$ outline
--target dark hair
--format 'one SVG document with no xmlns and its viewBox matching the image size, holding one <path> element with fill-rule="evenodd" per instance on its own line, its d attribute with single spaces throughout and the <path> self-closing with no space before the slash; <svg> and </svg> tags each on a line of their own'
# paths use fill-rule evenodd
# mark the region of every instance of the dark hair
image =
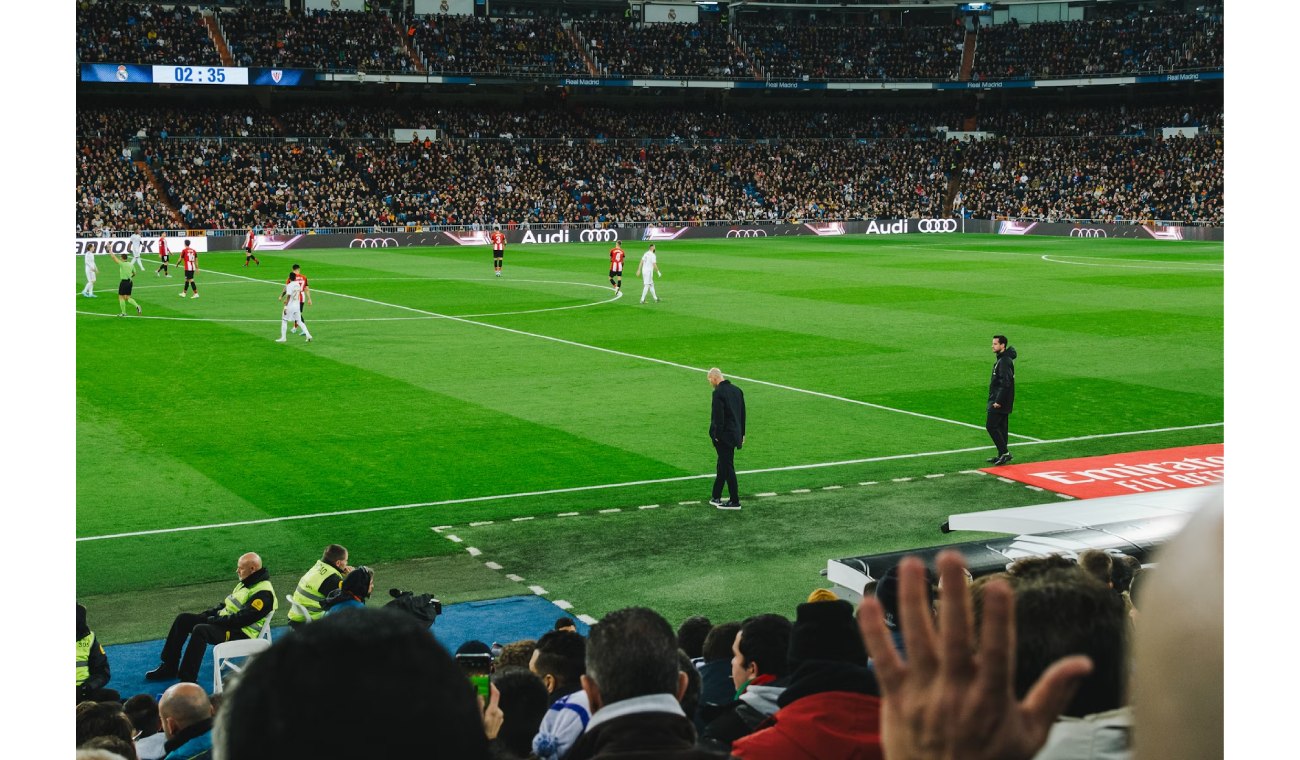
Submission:
<svg viewBox="0 0 1300 760">
<path fill-rule="evenodd" d="M 291 268 L 291 271 L 296 272 L 300 269 L 300 265 L 296 263 L 294 263 Z"/>
<path fill-rule="evenodd" d="M 1123 704 L 1123 685 L 1127 671 L 1125 652 L 1127 618 L 1121 597 L 1077 566 L 1052 569 L 1026 577 L 1013 577 L 1016 613 L 1016 694 L 1021 699 L 1043 672 L 1059 658 L 1075 654 L 1085 654 L 1093 660 L 1093 672 L 1082 681 L 1065 715 L 1079 717 L 1115 709 Z"/>
<path fill-rule="evenodd" d="M 135 730 L 142 733 L 143 738 L 157 733 L 162 727 L 157 702 L 151 694 L 143 693 L 129 698 L 124 705 L 124 711 Z"/>
<path fill-rule="evenodd" d="M 724 659 L 730 659 L 735 638 L 741 627 L 741 622 L 731 621 L 714 626 L 705 638 L 703 646 L 702 655 L 706 662 Z"/>
<path fill-rule="evenodd" d="M 629 607 L 609 613 L 591 628 L 587 646 L 586 659 L 587 676 L 598 685 L 602 703 L 607 705 L 636 697 L 666 693 L 676 696 L 679 670 L 675 635 L 669 623 L 655 611 L 641 607 Z"/>
<path fill-rule="evenodd" d="M 326 564 L 333 565 L 338 561 L 346 559 L 348 555 L 348 550 L 343 546 L 336 544 L 330 544 L 324 549 L 321 561 Z"/>
<path fill-rule="evenodd" d="M 793 623 L 783 616 L 776 614 L 762 614 L 747 619 L 741 624 L 738 648 L 746 666 L 752 663 L 757 664 L 759 675 L 772 675 L 778 677 L 785 675 L 789 672 L 788 661 L 788 653 Z"/>
<path fill-rule="evenodd" d="M 527 669 L 537 642 L 532 639 L 524 639 L 503 645 L 495 659 L 495 663 L 498 668 L 519 667 Z"/>
<path fill-rule="evenodd" d="M 993 339 L 997 341 L 1004 346 L 1008 344 L 1008 340 L 1006 336 L 998 334 L 1000 335 L 994 335 Z"/>
<path fill-rule="evenodd" d="M 707 617 L 698 615 L 689 617 L 680 625 L 677 631 L 677 639 L 679 647 L 691 658 L 701 657 L 702 655 L 704 641 L 712 627 L 712 623 Z"/>
<path fill-rule="evenodd" d="M 503 745 L 515 756 L 523 758 L 531 754 L 533 737 L 537 734 L 540 724 L 548 709 L 549 699 L 545 686 L 539 677 L 525 668 L 509 667 L 500 671 L 491 678 L 500 694 L 498 704 L 505 716 L 495 742 Z"/>
<path fill-rule="evenodd" d="M 1111 580 L 1113 561 L 1111 555 L 1102 550 L 1091 549 L 1081 552 L 1078 556 L 1079 565 L 1091 576 L 1103 584 L 1109 584 Z"/>
<path fill-rule="evenodd" d="M 375 737 L 382 734 L 385 753 L 395 756 L 428 754 L 433 740 L 441 756 L 461 758 L 487 758 L 487 742 L 473 687 L 427 627 L 409 615 L 389 609 L 354 609 L 325 617 L 275 641 L 268 650 L 251 659 L 241 678 L 227 693 L 226 703 L 218 716 L 213 738 L 220 755 L 227 757 L 319 756 L 366 757 L 375 753 Z M 321 694 L 344 698 L 345 730 L 319 730 Z"/>
<path fill-rule="evenodd" d="M 553 630 L 558 630 L 571 629 L 576 630 L 576 624 L 574 620 L 567 616 L 561 616 L 554 622 Z"/>
<path fill-rule="evenodd" d="M 187 239 L 184 242 L 186 246 L 192 245 L 191 244 L 191 240 Z"/>
<path fill-rule="evenodd" d="M 688 654 L 684 650 L 678 649 L 678 671 L 687 675 L 687 687 L 679 701 L 680 705 L 688 718 L 695 716 L 701 699 L 702 685 L 702 678 Z"/>
<path fill-rule="evenodd" d="M 535 665 L 536 671 L 539 676 L 551 675 L 557 682 L 554 692 L 558 695 L 570 693 L 581 688 L 580 677 L 585 671 L 586 639 L 575 631 L 562 630 L 546 632 L 536 643 L 537 659 Z"/>
<path fill-rule="evenodd" d="M 135 730 L 118 702 L 93 702 L 78 704 L 76 715 L 76 740 L 78 746 L 93 738 L 100 736 L 117 736 L 131 742 Z"/>
<path fill-rule="evenodd" d="M 1035 557 L 1024 557 L 1013 562 L 1006 570 L 1007 574 L 1013 579 L 1029 579 L 1056 570 L 1069 570 L 1077 568 L 1077 562 L 1063 555 L 1054 554 Z"/>
<path fill-rule="evenodd" d="M 1111 569 L 1111 581 L 1113 589 L 1117 592 L 1129 591 L 1132 581 L 1141 570 L 1141 562 L 1137 558 L 1121 554 L 1112 557 L 1113 561 Z"/>
<path fill-rule="evenodd" d="M 138 754 L 132 739 L 124 739 L 119 736 L 102 735 L 90 739 L 82 744 L 78 745 L 77 749 L 96 749 L 111 752 L 120 756 L 125 760 L 138 760 Z"/>
</svg>

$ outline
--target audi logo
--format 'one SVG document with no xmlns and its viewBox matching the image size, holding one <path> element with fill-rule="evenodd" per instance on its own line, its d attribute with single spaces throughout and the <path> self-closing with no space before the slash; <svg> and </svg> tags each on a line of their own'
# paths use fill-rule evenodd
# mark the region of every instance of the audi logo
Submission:
<svg viewBox="0 0 1300 760">
<path fill-rule="evenodd" d="M 378 248 L 399 247 L 399 242 L 393 238 L 358 238 L 349 242 L 349 248 Z"/>
<path fill-rule="evenodd" d="M 726 231 L 726 238 L 749 238 L 768 237 L 767 231 L 763 229 L 734 229 Z"/>
<path fill-rule="evenodd" d="M 942 218 L 924 218 L 919 220 L 917 228 L 920 233 L 949 233 L 956 232 L 958 228 L 958 223 L 956 219 Z"/>
<path fill-rule="evenodd" d="M 580 242 L 613 242 L 619 240 L 618 230 L 614 229 L 585 229 L 580 232 L 579 237 Z"/>
<path fill-rule="evenodd" d="M 1087 238 L 1108 238 L 1106 230 L 1098 228 L 1074 228 L 1070 230 L 1070 237 Z"/>
</svg>

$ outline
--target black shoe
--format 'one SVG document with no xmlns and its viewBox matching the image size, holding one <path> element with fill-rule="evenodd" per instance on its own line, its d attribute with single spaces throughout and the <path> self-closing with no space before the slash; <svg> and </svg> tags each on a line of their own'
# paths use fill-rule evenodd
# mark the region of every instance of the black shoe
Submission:
<svg viewBox="0 0 1300 760">
<path fill-rule="evenodd" d="M 1001 457 L 1001 455 L 996 455 L 989 458 L 985 461 L 990 464 L 996 464 Z"/>
<path fill-rule="evenodd" d="M 1012 461 L 1013 455 L 1009 452 L 999 457 L 995 463 L 995 465 L 999 466 L 1007 464 Z"/>
<path fill-rule="evenodd" d="M 712 506 L 719 508 L 723 508 L 724 503 L 721 498 L 711 498 L 708 503 Z"/>
<path fill-rule="evenodd" d="M 719 509 L 724 510 L 738 510 L 742 509 L 742 505 L 738 502 L 733 500 L 726 501 L 728 502 L 714 505 Z"/>
<path fill-rule="evenodd" d="M 144 678 L 148 681 L 157 681 L 170 680 L 176 678 L 177 674 L 177 668 L 163 663 L 153 670 L 146 673 Z"/>
</svg>

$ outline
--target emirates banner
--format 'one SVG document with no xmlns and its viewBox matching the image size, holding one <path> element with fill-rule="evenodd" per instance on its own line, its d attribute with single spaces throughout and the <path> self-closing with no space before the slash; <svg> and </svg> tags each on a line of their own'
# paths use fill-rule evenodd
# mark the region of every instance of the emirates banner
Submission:
<svg viewBox="0 0 1300 760">
<path fill-rule="evenodd" d="M 1038 462 L 987 468 L 986 472 L 1058 493 L 1080 498 L 1090 498 L 1162 491 L 1216 484 L 1224 480 L 1224 444 L 1205 445 L 1044 462 Z"/>
</svg>

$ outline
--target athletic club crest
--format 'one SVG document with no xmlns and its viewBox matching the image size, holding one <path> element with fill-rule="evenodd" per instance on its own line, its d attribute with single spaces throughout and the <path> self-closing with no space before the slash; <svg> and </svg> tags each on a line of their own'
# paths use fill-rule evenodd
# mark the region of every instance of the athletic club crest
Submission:
<svg viewBox="0 0 1300 760">
<path fill-rule="evenodd" d="M 282 70 L 271 70 L 270 75 L 272 80 L 275 84 L 279 84 L 283 78 L 283 74 Z"/>
</svg>

